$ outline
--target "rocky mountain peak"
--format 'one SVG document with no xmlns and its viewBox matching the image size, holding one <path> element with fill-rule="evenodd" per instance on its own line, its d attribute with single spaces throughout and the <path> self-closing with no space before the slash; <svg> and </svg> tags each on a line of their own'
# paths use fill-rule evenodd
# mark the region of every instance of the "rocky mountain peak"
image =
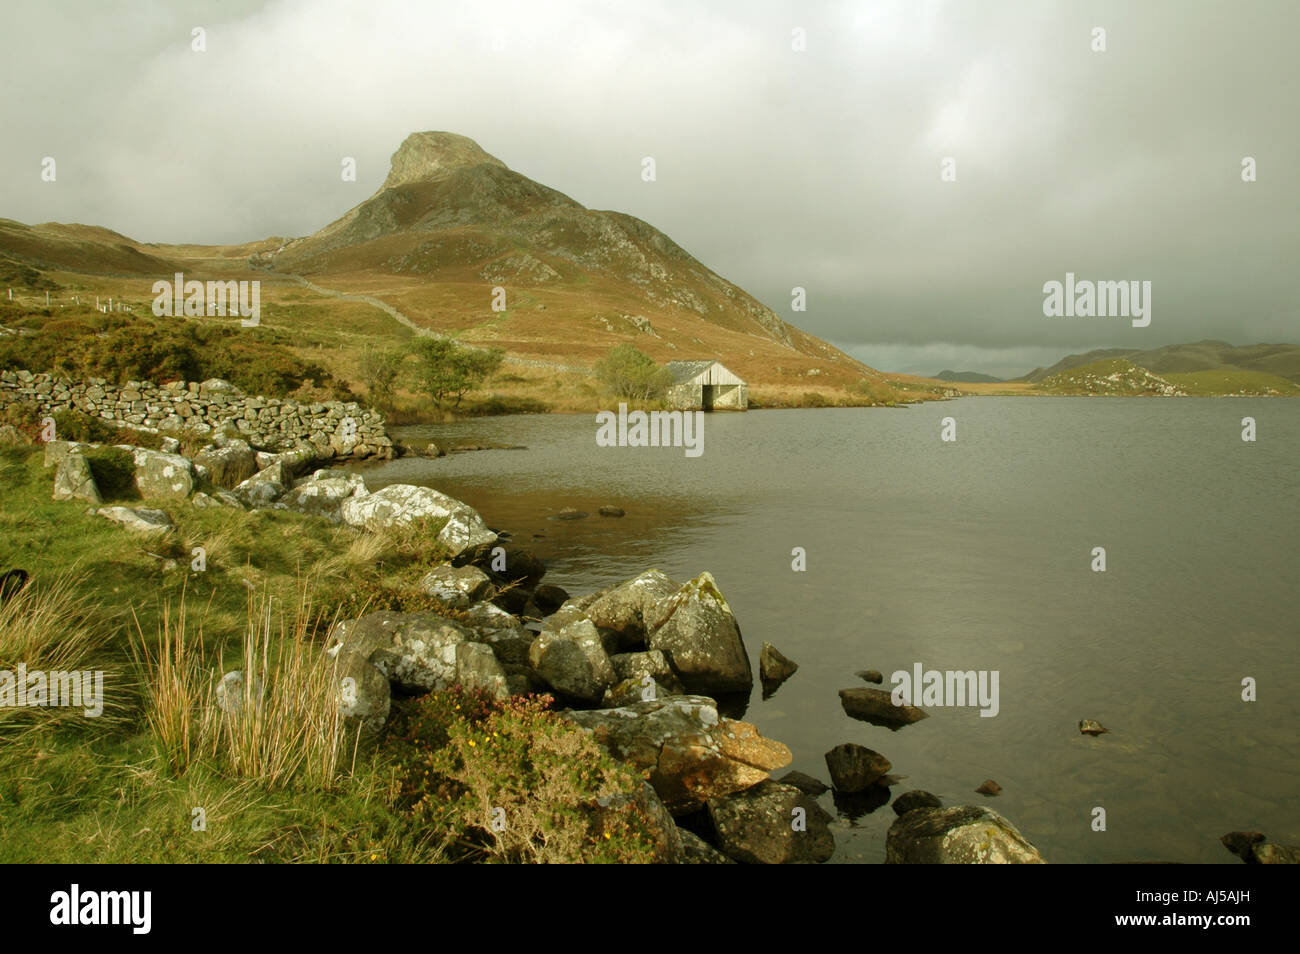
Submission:
<svg viewBox="0 0 1300 954">
<path fill-rule="evenodd" d="M 504 163 L 487 153 L 475 142 L 467 137 L 443 131 L 428 131 L 411 133 L 392 156 L 390 172 L 382 188 L 386 189 L 415 182 L 436 180 L 459 168 L 483 164 L 488 164 L 506 168 Z"/>
</svg>

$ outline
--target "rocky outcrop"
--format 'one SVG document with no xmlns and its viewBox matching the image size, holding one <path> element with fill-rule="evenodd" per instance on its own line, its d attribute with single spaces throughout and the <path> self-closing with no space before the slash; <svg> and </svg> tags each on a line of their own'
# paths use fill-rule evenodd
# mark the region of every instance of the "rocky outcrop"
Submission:
<svg viewBox="0 0 1300 954">
<path fill-rule="evenodd" d="M 674 816 L 702 808 L 708 800 L 744 790 L 768 778 L 770 771 L 788 765 L 792 756 L 787 746 L 761 736 L 753 725 L 719 716 L 715 701 L 704 696 L 682 695 L 636 703 L 622 708 L 584 711 L 566 710 L 564 714 L 574 722 L 592 731 L 597 740 L 619 759 L 650 773 L 650 782 Z"/>
<path fill-rule="evenodd" d="M 990 809 L 970 806 L 957 806 L 952 808 L 918 809 L 899 815 L 888 831 L 886 846 L 886 863 L 931 864 L 1045 864 L 1038 851 L 1009 821 Z"/>
<path fill-rule="evenodd" d="M 341 509 L 344 502 L 353 497 L 364 496 L 369 492 L 362 477 L 358 474 L 321 469 L 314 472 L 310 477 L 298 482 L 277 501 L 291 511 L 324 518 L 336 523 L 342 523 Z"/>
<path fill-rule="evenodd" d="M 112 425 L 152 433 L 185 434 L 201 440 L 227 427 L 253 447 L 285 451 L 307 443 L 319 460 L 339 457 L 388 459 L 393 456 L 392 441 L 385 433 L 383 418 L 354 402 L 301 403 L 289 400 L 246 396 L 226 381 L 174 382 L 163 385 L 135 381 L 119 388 L 98 377 L 79 382 L 23 370 L 0 372 L 0 406 L 12 402 L 29 403 L 45 414 L 76 410 Z"/>
</svg>

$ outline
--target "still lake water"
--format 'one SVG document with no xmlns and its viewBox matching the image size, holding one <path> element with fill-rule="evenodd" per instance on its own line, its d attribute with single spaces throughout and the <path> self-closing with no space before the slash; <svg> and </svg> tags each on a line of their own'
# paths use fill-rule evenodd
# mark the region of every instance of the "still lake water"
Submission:
<svg viewBox="0 0 1300 954">
<path fill-rule="evenodd" d="M 702 457 L 688 458 L 675 448 L 599 448 L 593 415 L 513 416 L 398 431 L 407 438 L 509 442 L 529 447 L 395 461 L 365 470 L 371 489 L 397 482 L 428 484 L 465 501 L 549 561 L 547 580 L 581 595 L 655 566 L 679 580 L 710 570 L 737 615 L 756 672 L 760 642 L 769 640 L 801 667 L 768 701 L 754 689 L 745 717 L 793 750 L 793 767 L 828 781 L 823 753 L 841 742 L 856 741 L 884 754 L 903 778 L 893 793 L 923 787 L 952 804 L 988 803 L 1012 821 L 1052 862 L 1172 861 L 1238 863 L 1217 841 L 1229 829 L 1258 828 L 1282 844 L 1300 844 L 1300 659 L 1300 401 L 1273 399 L 968 398 L 906 409 L 819 409 L 708 415 Z M 851 719 L 841 710 L 837 689 L 863 685 L 855 670 L 908 671 L 918 662 L 937 670 L 998 670 L 1001 712 L 983 719 L 976 708 L 930 708 L 930 718 L 895 732 Z M 836 818 L 837 862 L 881 862 L 892 808 L 853 817 L 838 813 L 829 793 L 819 800 Z M 1076 730 L 1082 717 L 1098 720 L 1113 732 L 1092 740 Z M 567 505 L 593 514 L 586 521 L 550 519 Z M 957 420 L 957 442 L 940 442 L 940 418 Z M 1241 702 L 1242 678 L 1258 681 L 1258 702 Z M 1258 421 L 1258 442 L 1240 440 L 1245 415 Z M 973 792 L 988 777 L 1004 787 L 996 799 Z M 807 572 L 791 570 L 793 547 L 807 549 Z M 602 503 L 626 508 L 622 520 L 595 516 Z M 1106 547 L 1107 572 L 1090 570 L 1096 546 Z M 1095 805 L 1106 809 L 1106 832 L 1091 830 Z"/>
</svg>

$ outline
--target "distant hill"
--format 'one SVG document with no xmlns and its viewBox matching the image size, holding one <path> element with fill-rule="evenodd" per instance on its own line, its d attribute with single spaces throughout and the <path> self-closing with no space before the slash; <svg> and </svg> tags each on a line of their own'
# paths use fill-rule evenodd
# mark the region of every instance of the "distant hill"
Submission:
<svg viewBox="0 0 1300 954">
<path fill-rule="evenodd" d="M 1003 383 L 1006 379 L 996 377 L 976 372 L 944 370 L 935 375 L 935 379 L 944 381 L 966 383 Z"/>
<path fill-rule="evenodd" d="M 1125 359 L 1105 359 L 1065 370 L 1049 376 L 1039 382 L 1039 391 L 1063 395 L 1118 396 L 1182 396 L 1186 393 L 1169 381 Z"/>
<path fill-rule="evenodd" d="M 1107 349 L 1067 356 L 1049 368 L 1038 368 L 1018 380 L 1038 383 L 1069 370 L 1104 360 L 1123 359 L 1159 375 L 1210 372 L 1247 371 L 1284 379 L 1300 385 L 1300 345 L 1284 344 L 1267 344 L 1236 346 L 1218 340 L 1206 340 L 1189 344 L 1171 345 L 1149 350 Z M 1242 379 L 1254 385 L 1267 379 Z"/>
</svg>

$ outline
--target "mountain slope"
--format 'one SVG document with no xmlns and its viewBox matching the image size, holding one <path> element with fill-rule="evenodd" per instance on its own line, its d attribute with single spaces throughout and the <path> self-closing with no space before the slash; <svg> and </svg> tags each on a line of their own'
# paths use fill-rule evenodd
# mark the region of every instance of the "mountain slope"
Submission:
<svg viewBox="0 0 1300 954">
<path fill-rule="evenodd" d="M 589 210 L 565 195 L 513 171 L 465 137 L 443 132 L 423 132 L 410 135 L 394 155 L 389 177 L 374 195 L 313 235 L 293 241 L 260 260 L 276 270 L 306 275 L 325 285 L 330 277 L 355 280 L 361 272 L 392 276 L 402 311 L 419 316 L 421 308 L 401 279 L 426 285 L 429 324 L 470 333 L 484 321 L 491 287 L 504 286 L 509 303 L 539 310 L 558 308 L 585 340 L 593 330 L 643 336 L 647 351 L 677 351 L 659 357 L 719 357 L 744 364 L 754 338 L 829 364 L 853 377 L 877 376 L 872 369 L 792 326 L 736 286 L 712 272 L 664 234 L 636 217 L 614 212 Z M 721 351 L 690 328 L 673 328 L 678 320 L 746 336 Z M 492 336 L 517 345 L 526 329 L 497 326 Z M 555 332 L 558 315 L 550 314 L 546 322 Z"/>
</svg>

